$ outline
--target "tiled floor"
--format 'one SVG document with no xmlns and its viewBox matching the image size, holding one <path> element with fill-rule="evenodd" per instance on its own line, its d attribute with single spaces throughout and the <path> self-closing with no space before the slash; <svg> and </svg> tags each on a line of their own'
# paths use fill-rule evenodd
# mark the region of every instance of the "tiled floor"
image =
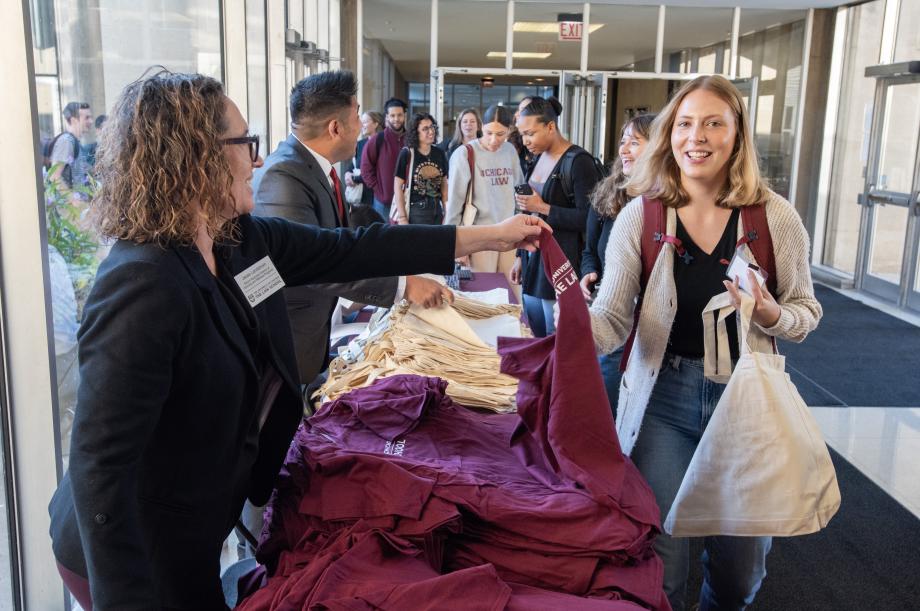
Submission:
<svg viewBox="0 0 920 611">
<path fill-rule="evenodd" d="M 828 444 L 868 477 L 920 519 L 920 479 L 917 475 L 917 466 L 920 462 L 920 408 L 834 407 L 812 407 L 812 411 L 822 430 Z"/>
</svg>

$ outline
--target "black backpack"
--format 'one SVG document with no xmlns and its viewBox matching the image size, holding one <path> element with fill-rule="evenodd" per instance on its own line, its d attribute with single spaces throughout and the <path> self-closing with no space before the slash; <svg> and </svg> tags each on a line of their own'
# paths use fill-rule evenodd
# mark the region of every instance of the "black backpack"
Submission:
<svg viewBox="0 0 920 611">
<path fill-rule="evenodd" d="M 78 139 L 68 132 L 64 131 L 49 140 L 45 140 L 42 147 L 43 163 L 43 167 L 49 171 L 52 165 L 51 159 L 55 145 L 60 138 L 64 136 L 69 136 L 73 142 L 74 156 L 73 154 L 74 162 L 80 157 L 80 144 Z M 62 171 L 61 177 L 68 186 L 72 186 L 72 171 L 71 164 L 66 164 Z"/>
<path fill-rule="evenodd" d="M 562 162 L 560 168 L 559 176 L 563 191 L 568 201 L 571 202 L 574 200 L 574 181 L 572 169 L 576 158 L 582 155 L 589 155 L 592 159 L 599 182 L 611 174 L 608 168 L 597 157 L 592 155 L 586 150 L 577 146 L 572 146 L 564 153 Z"/>
</svg>

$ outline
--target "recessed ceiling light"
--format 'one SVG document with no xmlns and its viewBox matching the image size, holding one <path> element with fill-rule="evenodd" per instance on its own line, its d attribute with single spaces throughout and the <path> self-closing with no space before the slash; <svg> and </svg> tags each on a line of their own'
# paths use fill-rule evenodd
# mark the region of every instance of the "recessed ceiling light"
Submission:
<svg viewBox="0 0 920 611">
<path fill-rule="evenodd" d="M 545 79 L 541 77 L 537 77 L 537 78 L 533 79 L 538 82 L 544 82 L 545 80 Z"/>
<path fill-rule="evenodd" d="M 513 26 L 513 31 L 518 32 L 541 33 L 559 33 L 559 26 L 558 22 L 518 22 L 516 21 Z M 606 24 L 596 23 L 590 23 L 589 32 L 592 33 L 603 27 Z"/>
<path fill-rule="evenodd" d="M 545 59 L 551 56 L 553 53 L 523 52 L 513 52 L 512 57 L 515 59 Z M 500 59 L 506 58 L 506 52 L 502 51 L 491 51 L 487 53 L 487 58 Z"/>
</svg>

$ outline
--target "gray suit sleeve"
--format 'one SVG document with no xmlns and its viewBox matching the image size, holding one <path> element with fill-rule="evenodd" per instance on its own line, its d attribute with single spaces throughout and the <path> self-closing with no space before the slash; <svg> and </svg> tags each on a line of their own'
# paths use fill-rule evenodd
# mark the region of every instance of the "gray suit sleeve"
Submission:
<svg viewBox="0 0 920 611">
<path fill-rule="evenodd" d="M 273 216 L 308 225 L 321 226 L 318 218 L 316 197 L 301 175 L 300 164 L 292 162 L 283 162 L 274 165 L 265 172 L 260 181 L 254 197 L 260 208 L 259 214 L 263 216 Z"/>
</svg>

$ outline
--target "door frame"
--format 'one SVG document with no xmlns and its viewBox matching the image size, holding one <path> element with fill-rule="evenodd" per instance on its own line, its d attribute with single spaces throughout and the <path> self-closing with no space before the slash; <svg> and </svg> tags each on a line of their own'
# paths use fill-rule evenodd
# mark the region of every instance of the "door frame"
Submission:
<svg viewBox="0 0 920 611">
<path fill-rule="evenodd" d="M 866 77 L 876 77 L 876 88 L 873 107 L 869 146 L 869 155 L 865 169 L 864 187 L 858 198 L 858 205 L 862 206 L 854 282 L 856 289 L 893 303 L 902 308 L 920 310 L 920 292 L 914 289 L 917 281 L 917 258 L 920 253 L 920 179 L 920 135 L 917 139 L 912 180 L 909 194 L 875 189 L 876 177 L 879 171 L 882 146 L 882 132 L 885 127 L 888 95 L 891 88 L 920 82 L 920 73 L 893 70 L 893 66 L 866 68 Z M 871 256 L 876 218 L 876 207 L 880 205 L 890 205 L 908 208 L 908 218 L 904 233 L 904 245 L 898 285 L 870 273 Z"/>
</svg>

